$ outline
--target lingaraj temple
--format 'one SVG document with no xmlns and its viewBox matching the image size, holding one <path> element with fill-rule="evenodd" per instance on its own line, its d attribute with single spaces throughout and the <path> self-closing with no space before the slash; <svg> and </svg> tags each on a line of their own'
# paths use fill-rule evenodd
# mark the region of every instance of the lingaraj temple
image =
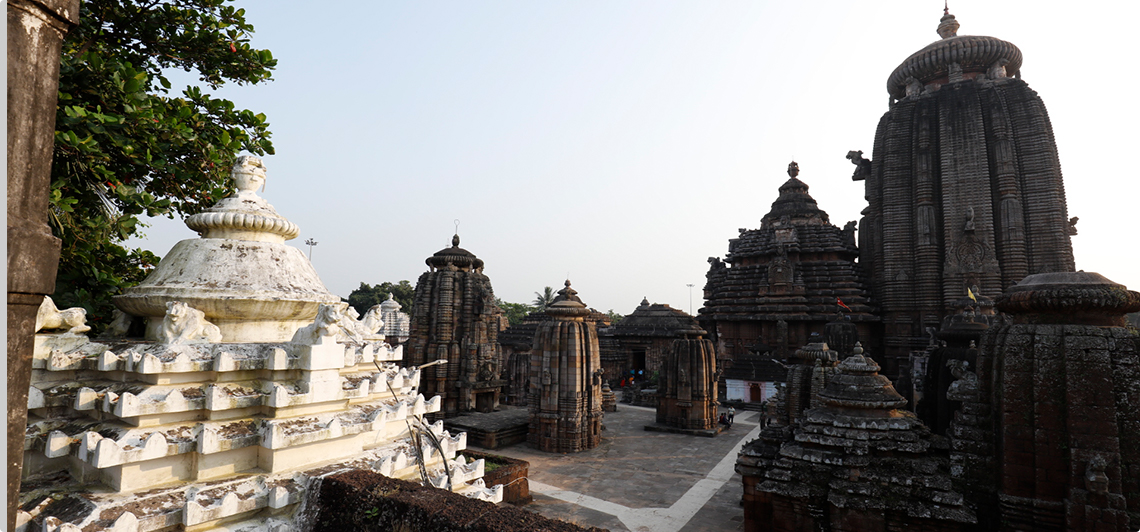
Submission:
<svg viewBox="0 0 1140 532">
<path fill-rule="evenodd" d="M 356 529 L 366 518 L 395 530 L 592 530 L 503 505 L 504 493 L 526 485 L 525 467 L 493 478 L 484 454 L 467 451 L 467 434 L 445 429 L 443 420 L 519 408 L 519 441 L 542 453 L 586 454 L 607 439 L 606 414 L 618 410 L 616 394 L 657 410 L 652 430 L 722 439 L 716 416 L 725 405 L 765 409 L 766 420 L 736 456 L 744 531 L 1135 530 L 1140 527 L 1140 338 L 1123 317 L 1140 309 L 1140 294 L 1095 273 L 1076 271 L 1071 243 L 1076 219 L 1068 216 L 1058 154 L 1043 100 L 1021 79 L 1022 53 L 1014 44 L 993 37 L 958 35 L 959 24 L 947 9 L 936 27 L 939 39 L 907 57 L 886 78 L 890 104 L 877 127 L 869 159 L 856 149 L 847 154 L 867 201 L 860 220 L 837 226 L 809 193 L 813 175 L 793 161 L 758 229 L 740 229 L 723 257 L 710 257 L 702 307 L 696 316 L 646 300 L 618 323 L 587 305 L 568 279 L 550 307 L 508 327 L 480 258 L 460 246 L 460 237 L 426 259 L 409 317 L 391 300 L 360 315 L 328 291 L 305 254 L 287 244 L 300 230 L 255 192 L 268 176 L 260 158 L 239 156 L 232 173 L 234 194 L 185 222 L 197 236 L 177 243 L 144 282 L 115 297 L 116 319 L 99 337 L 90 336 L 82 309 L 57 309 L 49 297 L 14 306 L 10 271 L 9 312 L 20 311 L 29 341 L 13 343 L 10 318 L 9 347 L 29 362 L 15 402 L 26 403 L 26 423 L 8 425 L 19 493 L 9 499 L 9 527 L 27 531 L 302 530 Z"/>
</svg>

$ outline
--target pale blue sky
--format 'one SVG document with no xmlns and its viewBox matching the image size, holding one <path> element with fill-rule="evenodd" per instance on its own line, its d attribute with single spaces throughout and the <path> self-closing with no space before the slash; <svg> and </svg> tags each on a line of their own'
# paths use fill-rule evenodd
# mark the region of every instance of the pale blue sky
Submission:
<svg viewBox="0 0 1140 532">
<path fill-rule="evenodd" d="M 690 282 L 698 309 L 709 256 L 723 256 L 738 227 L 757 228 L 786 177 L 785 166 L 795 157 L 814 196 L 836 225 L 860 218 L 864 184 L 851 181 L 847 150 L 872 151 L 874 128 L 887 107 L 886 77 L 907 56 L 935 39 L 942 2 L 907 0 L 805 2 L 625 0 L 619 1 L 239 2 L 256 28 L 253 45 L 271 49 L 280 62 L 272 83 L 221 90 L 238 105 L 268 115 L 278 155 L 264 158 L 270 175 L 264 197 L 303 230 L 292 246 L 314 237 L 313 263 L 330 290 L 344 297 L 361 282 L 415 280 L 425 269 L 424 259 L 449 244 L 456 217 L 463 246 L 483 259 L 497 295 L 507 301 L 528 302 L 544 286 L 559 287 L 568 274 L 587 305 L 630 313 L 644 297 L 688 311 Z M 1135 157 L 1140 119 L 1133 24 L 1140 16 L 1138 3 L 1081 3 L 956 0 L 950 4 L 964 34 L 990 35 L 1014 42 L 1026 56 L 1021 75 L 1044 99 L 1052 120 L 1065 176 L 1070 215 L 1081 217 L 1074 245 L 1078 266 L 1140 290 L 1135 207 L 1140 188 Z M 177 240 L 196 236 L 179 221 L 156 220 L 142 245 L 163 256 Z"/>
</svg>

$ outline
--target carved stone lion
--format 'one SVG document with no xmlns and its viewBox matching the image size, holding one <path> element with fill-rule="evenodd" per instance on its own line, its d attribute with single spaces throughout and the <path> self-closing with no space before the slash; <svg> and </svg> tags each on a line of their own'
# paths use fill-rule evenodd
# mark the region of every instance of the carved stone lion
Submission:
<svg viewBox="0 0 1140 532">
<path fill-rule="evenodd" d="M 165 344 L 208 343 L 220 342 L 222 338 L 219 328 L 205 319 L 204 313 L 184 303 L 177 301 L 171 301 L 166 303 L 167 310 L 159 331 L 159 342 Z"/>
<path fill-rule="evenodd" d="M 86 312 L 85 308 L 77 307 L 59 310 L 50 297 L 45 296 L 37 313 L 35 324 L 35 331 L 61 329 L 68 329 L 66 333 L 82 333 L 90 330 L 90 327 L 85 324 Z"/>
<path fill-rule="evenodd" d="M 916 96 L 922 93 L 924 88 L 923 84 L 919 81 L 912 77 L 908 77 L 906 81 L 906 96 Z"/>
<path fill-rule="evenodd" d="M 847 153 L 846 158 L 854 164 L 856 168 L 852 176 L 852 181 L 858 181 L 867 179 L 871 174 L 872 168 L 872 164 L 871 160 L 864 158 L 862 150 L 852 150 Z"/>
<path fill-rule="evenodd" d="M 104 331 L 102 336 L 108 338 L 117 338 L 126 337 L 132 324 L 133 316 L 125 313 L 120 310 L 116 309 L 112 313 L 112 321 Z"/>
<path fill-rule="evenodd" d="M 344 317 L 342 312 L 336 306 L 321 304 L 316 317 L 313 323 L 297 330 L 292 339 L 292 342 L 312 345 L 322 337 L 334 337 L 341 332 L 341 328 L 339 324 Z"/>
<path fill-rule="evenodd" d="M 1006 66 L 1009 62 L 1009 59 L 1002 58 L 993 63 L 987 70 L 986 75 L 985 73 L 987 79 L 995 80 L 1007 77 Z"/>
<path fill-rule="evenodd" d="M 382 312 L 381 305 L 377 304 L 370 308 L 361 320 L 364 331 L 369 337 L 375 335 L 384 327 L 384 322 L 382 318 Z"/>
</svg>

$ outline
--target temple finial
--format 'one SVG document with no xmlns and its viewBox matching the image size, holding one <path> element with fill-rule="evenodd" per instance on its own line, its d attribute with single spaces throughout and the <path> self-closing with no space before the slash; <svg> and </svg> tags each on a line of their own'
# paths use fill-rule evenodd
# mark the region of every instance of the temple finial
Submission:
<svg viewBox="0 0 1140 532">
<path fill-rule="evenodd" d="M 798 164 L 793 160 L 788 166 L 787 172 L 790 177 L 794 178 L 798 176 L 799 172 L 799 168 Z"/>
<path fill-rule="evenodd" d="M 949 13 L 948 6 L 948 0 L 946 0 L 944 4 L 944 14 L 941 18 L 937 31 L 941 38 L 946 39 L 951 37 L 955 37 L 960 26 L 953 15 Z"/>
</svg>

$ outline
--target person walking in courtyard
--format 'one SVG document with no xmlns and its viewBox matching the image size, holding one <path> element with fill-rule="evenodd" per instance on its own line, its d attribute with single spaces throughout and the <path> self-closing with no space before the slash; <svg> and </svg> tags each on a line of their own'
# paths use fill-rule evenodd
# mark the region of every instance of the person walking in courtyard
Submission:
<svg viewBox="0 0 1140 532">
<path fill-rule="evenodd" d="M 735 408 L 730 406 L 728 410 L 727 417 L 727 419 L 730 425 L 734 422 Z"/>
</svg>

